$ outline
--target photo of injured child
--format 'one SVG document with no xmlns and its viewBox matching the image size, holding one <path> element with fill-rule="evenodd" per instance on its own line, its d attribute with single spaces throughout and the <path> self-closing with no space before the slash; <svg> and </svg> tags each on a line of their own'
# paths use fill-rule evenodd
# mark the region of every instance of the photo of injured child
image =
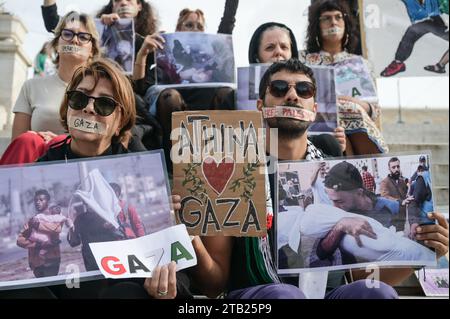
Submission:
<svg viewBox="0 0 450 319">
<path fill-rule="evenodd" d="M 165 85 L 195 85 L 209 83 L 234 83 L 234 55 L 232 39 L 231 35 L 198 33 L 186 32 L 164 34 L 160 35 L 167 41 L 164 50 L 157 51 L 156 56 L 156 60 L 158 76 L 158 84 Z"/>
<path fill-rule="evenodd" d="M 369 265 L 388 266 L 436 266 L 436 253 L 415 238 L 418 227 L 436 223 L 428 218 L 428 214 L 434 211 L 431 176 L 429 169 L 429 157 L 423 155 L 368 158 L 335 161 L 278 163 L 278 212 L 276 217 L 279 274 L 290 274 L 314 270 L 328 271 L 346 269 L 363 268 Z M 293 188 L 298 195 L 293 196 Z"/>
</svg>

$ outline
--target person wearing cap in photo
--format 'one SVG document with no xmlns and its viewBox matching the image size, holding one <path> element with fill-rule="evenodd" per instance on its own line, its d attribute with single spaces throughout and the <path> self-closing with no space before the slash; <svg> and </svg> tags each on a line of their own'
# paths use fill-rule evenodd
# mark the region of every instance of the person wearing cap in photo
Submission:
<svg viewBox="0 0 450 319">
<path fill-rule="evenodd" d="M 429 167 L 427 164 L 427 157 L 425 156 L 421 156 L 419 159 L 419 166 L 424 167 L 422 168 L 426 171 L 429 171 L 430 168 Z M 416 181 L 418 176 L 417 171 L 416 171 L 413 175 L 410 180 L 411 185 L 412 184 Z"/>
<path fill-rule="evenodd" d="M 325 186 L 328 196 L 335 206 L 348 212 L 357 213 L 378 220 L 384 226 L 388 228 L 395 226 L 397 231 L 403 231 L 406 217 L 406 208 L 405 204 L 388 198 L 378 197 L 373 193 L 365 189 L 361 174 L 355 166 L 347 162 L 342 162 L 331 169 L 325 179 Z"/>
<path fill-rule="evenodd" d="M 401 220 L 400 216 L 404 216 L 404 206 L 400 206 L 399 202 L 389 200 L 381 197 L 377 197 L 372 193 L 364 189 L 362 178 L 357 168 L 348 162 L 341 162 L 332 168 L 325 180 L 325 185 L 328 195 L 336 207 L 348 212 L 355 213 L 377 220 L 386 227 L 396 223 L 400 225 L 405 222 L 405 217 Z M 333 254 L 345 235 L 352 235 L 358 242 L 362 236 L 377 238 L 366 218 L 356 218 L 344 218 L 336 224 L 318 246 L 318 254 L 324 258 Z M 438 259 L 448 253 L 448 224 L 444 216 L 439 213 L 429 213 L 428 217 L 432 220 L 438 220 L 437 224 L 420 226 L 415 229 L 414 238 L 419 241 L 423 241 L 426 246 L 436 250 Z M 398 283 L 402 282 L 401 278 L 406 279 L 413 273 L 414 269 L 404 268 L 400 269 L 384 269 L 381 275 L 382 281 L 390 283 Z M 408 216 L 411 224 L 420 221 L 421 216 Z M 357 272 L 355 277 L 368 276 L 363 272 Z"/>
</svg>

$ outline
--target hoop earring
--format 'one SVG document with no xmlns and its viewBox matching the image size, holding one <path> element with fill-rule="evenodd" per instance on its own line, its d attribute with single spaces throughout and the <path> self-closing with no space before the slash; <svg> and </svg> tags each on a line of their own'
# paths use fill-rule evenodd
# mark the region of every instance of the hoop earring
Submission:
<svg viewBox="0 0 450 319">
<path fill-rule="evenodd" d="M 347 46 L 349 42 L 349 35 L 347 32 L 346 36 L 346 40 L 344 44 L 344 47 L 348 47 Z"/>
<path fill-rule="evenodd" d="M 320 43 L 319 38 L 320 37 L 316 36 L 316 43 L 319 49 L 321 49 L 321 44 Z"/>
</svg>

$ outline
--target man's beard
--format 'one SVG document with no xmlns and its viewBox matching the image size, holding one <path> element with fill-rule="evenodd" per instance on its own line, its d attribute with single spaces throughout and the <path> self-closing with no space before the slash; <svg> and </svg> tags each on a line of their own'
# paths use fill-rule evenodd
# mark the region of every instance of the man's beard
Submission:
<svg viewBox="0 0 450 319">
<path fill-rule="evenodd" d="M 401 173 L 399 172 L 395 173 L 391 173 L 391 177 L 395 180 L 399 180 L 401 176 Z"/>
<path fill-rule="evenodd" d="M 270 128 L 278 129 L 278 134 L 280 138 L 289 140 L 293 139 L 297 139 L 305 134 L 312 123 L 304 121 L 287 118 L 273 118 L 269 119 L 266 119 L 267 123 Z M 294 103 L 286 103 L 280 106 L 302 108 Z"/>
</svg>

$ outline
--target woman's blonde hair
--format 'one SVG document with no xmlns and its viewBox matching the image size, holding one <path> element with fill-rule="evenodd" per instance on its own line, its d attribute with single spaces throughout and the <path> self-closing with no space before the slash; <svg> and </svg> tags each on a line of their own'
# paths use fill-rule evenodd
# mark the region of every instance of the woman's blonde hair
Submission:
<svg viewBox="0 0 450 319">
<path fill-rule="evenodd" d="M 190 10 L 192 9 L 185 8 L 180 12 L 179 17 L 177 22 L 176 31 L 180 31 L 183 25 L 183 24 L 189 16 L 190 14 L 195 13 L 204 23 L 205 21 L 205 16 L 203 11 L 199 9 L 195 10 Z"/>
<path fill-rule="evenodd" d="M 106 79 L 112 82 L 113 94 L 113 98 L 117 101 L 122 112 L 119 135 L 112 139 L 117 139 L 116 142 L 121 142 L 130 136 L 130 129 L 134 126 L 136 119 L 135 97 L 132 86 L 129 79 L 125 76 L 119 67 L 112 61 L 108 59 L 100 58 L 92 61 L 76 70 L 67 88 L 66 92 L 76 90 L 79 85 L 85 77 L 90 76 L 94 77 L 94 83 L 92 90 L 96 87 L 100 79 Z M 68 130 L 67 116 L 68 108 L 68 100 L 66 93 L 60 107 L 60 115 L 61 123 L 66 130 Z"/>
<path fill-rule="evenodd" d="M 91 53 L 92 53 L 91 59 L 95 59 L 101 55 L 100 46 L 99 35 L 96 28 L 94 20 L 87 14 L 79 13 L 75 11 L 71 11 L 62 17 L 54 31 L 55 37 L 51 41 L 49 45 L 54 52 L 55 56 L 54 62 L 56 66 L 59 66 L 59 55 L 57 52 L 58 42 L 61 35 L 62 30 L 66 28 L 67 24 L 71 22 L 79 22 L 83 24 L 89 34 L 90 33 L 92 36 L 92 49 Z"/>
</svg>

